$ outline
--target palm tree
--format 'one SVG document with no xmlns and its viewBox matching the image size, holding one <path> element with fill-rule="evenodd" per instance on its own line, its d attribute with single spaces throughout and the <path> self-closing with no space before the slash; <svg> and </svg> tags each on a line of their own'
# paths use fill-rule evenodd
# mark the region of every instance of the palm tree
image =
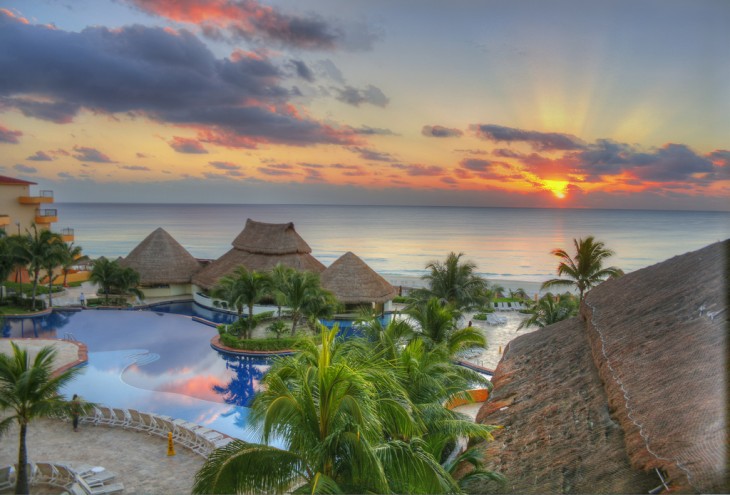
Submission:
<svg viewBox="0 0 730 495">
<path fill-rule="evenodd" d="M 82 261 L 87 261 L 89 260 L 88 256 L 82 254 L 82 247 L 71 243 L 63 243 L 63 253 L 64 253 L 62 265 L 62 270 L 64 275 L 63 282 L 63 286 L 67 287 L 67 276 L 70 270 L 73 265 Z"/>
<path fill-rule="evenodd" d="M 281 300 L 289 310 L 292 319 L 291 336 L 295 335 L 298 324 L 307 311 L 307 306 L 314 299 L 320 297 L 321 293 L 321 289 L 318 275 L 311 272 L 301 271 L 294 271 L 288 278 L 285 284 L 278 289 L 281 294 Z"/>
<path fill-rule="evenodd" d="M 5 236 L 5 230 L 1 230 L 2 234 L 0 237 L 0 300 L 4 299 L 4 289 L 6 280 L 8 279 L 15 269 L 17 264 L 15 253 L 14 254 L 15 249 L 13 245 L 14 241 L 12 237 Z"/>
<path fill-rule="evenodd" d="M 576 287 L 579 292 L 579 298 L 582 302 L 586 293 L 593 287 L 599 284 L 608 278 L 615 278 L 623 275 L 623 270 L 614 266 L 603 268 L 603 261 L 615 254 L 612 250 L 606 248 L 604 242 L 596 241 L 593 236 L 589 236 L 584 239 L 573 239 L 576 254 L 572 258 L 567 252 L 561 249 L 552 250 L 552 254 L 560 259 L 557 270 L 558 276 L 567 276 L 566 280 L 559 278 L 546 281 L 542 285 L 542 289 L 554 287 Z"/>
<path fill-rule="evenodd" d="M 425 298 L 436 297 L 444 303 L 450 304 L 458 309 L 469 309 L 484 302 L 484 291 L 487 287 L 487 282 L 475 274 L 476 264 L 470 261 L 460 262 L 465 253 L 458 253 L 450 252 L 444 263 L 437 261 L 431 262 L 425 266 L 431 272 L 421 277 L 428 282 L 429 287 L 425 291 Z"/>
<path fill-rule="evenodd" d="M 409 413 L 410 407 L 407 395 L 383 360 L 365 359 L 348 351 L 358 351 L 351 341 L 336 341 L 337 326 L 331 330 L 321 329 L 321 346 L 312 341 L 303 341 L 299 354 L 276 361 L 264 380 L 264 389 L 253 402 L 251 420 L 261 426 L 264 442 L 280 437 L 289 450 L 237 441 L 213 453 L 196 476 L 193 493 L 219 493 L 286 492 L 294 489 L 314 493 L 385 493 L 409 491 L 413 493 L 438 493 L 459 491 L 453 479 L 425 449 L 423 441 L 418 438 L 419 427 Z"/>
<path fill-rule="evenodd" d="M 244 338 L 249 338 L 250 334 L 253 330 L 254 321 L 253 314 L 253 307 L 257 303 L 269 293 L 271 284 L 269 278 L 266 274 L 258 272 L 254 270 L 250 271 L 243 266 L 238 266 L 232 274 L 221 278 L 213 291 L 213 296 L 226 300 L 230 306 L 235 307 L 239 317 L 239 321 L 242 317 L 242 310 L 245 305 L 248 309 L 248 318 L 246 328 L 244 331 Z"/>
<path fill-rule="evenodd" d="M 57 352 L 51 347 L 43 347 L 32 362 L 27 350 L 20 348 L 12 341 L 12 356 L 0 354 L 0 409 L 11 413 L 0 422 L 0 434 L 6 431 L 12 422 L 16 422 L 19 427 L 18 473 L 15 494 L 29 493 L 29 482 L 27 468 L 27 452 L 26 435 L 29 424 L 36 418 L 52 416 L 69 411 L 69 404 L 59 392 L 65 385 L 69 383 L 81 372 L 81 368 L 73 368 L 54 376 L 54 360 Z"/>
<path fill-rule="evenodd" d="M 569 293 L 559 296 L 555 296 L 551 293 L 547 293 L 536 303 L 528 310 L 530 317 L 523 320 L 518 327 L 518 330 L 526 327 L 535 326 L 542 328 L 547 326 L 572 317 L 576 315 L 578 311 L 578 302 L 575 296 Z"/>
<path fill-rule="evenodd" d="M 35 308 L 35 304 L 38 282 L 41 271 L 50 258 L 56 256 L 56 251 L 55 244 L 63 242 L 59 234 L 54 233 L 48 230 L 39 230 L 35 224 L 31 224 L 32 232 L 27 230 L 23 241 L 16 243 L 17 254 L 19 261 L 26 263 L 28 267 L 28 272 L 33 276 L 33 285 L 31 301 L 32 307 Z"/>
<path fill-rule="evenodd" d="M 116 276 L 117 267 L 117 263 L 104 257 L 101 257 L 94 261 L 92 271 L 88 279 L 93 283 L 99 286 L 105 297 L 105 304 L 108 304 L 109 295 Z"/>
<path fill-rule="evenodd" d="M 270 274 L 271 286 L 271 291 L 277 305 L 277 318 L 281 320 L 282 307 L 285 303 L 285 297 L 283 293 L 283 290 L 289 279 L 296 270 L 277 262 L 277 265 L 272 269 Z"/>
<path fill-rule="evenodd" d="M 460 317 L 460 312 L 449 305 L 443 307 L 440 301 L 434 297 L 410 308 L 405 312 L 419 326 L 418 335 L 425 343 L 428 349 L 432 349 L 439 345 L 445 345 L 449 355 L 454 356 L 460 351 L 476 347 L 485 347 L 486 339 L 476 327 L 470 327 L 458 329 L 455 323 Z"/>
<path fill-rule="evenodd" d="M 55 269 L 60 265 L 62 265 L 65 257 L 64 247 L 67 245 L 63 242 L 53 242 L 50 246 L 41 264 L 42 267 L 46 272 L 48 279 L 48 285 L 49 307 L 53 307 L 53 298 L 52 300 L 54 273 Z"/>
</svg>

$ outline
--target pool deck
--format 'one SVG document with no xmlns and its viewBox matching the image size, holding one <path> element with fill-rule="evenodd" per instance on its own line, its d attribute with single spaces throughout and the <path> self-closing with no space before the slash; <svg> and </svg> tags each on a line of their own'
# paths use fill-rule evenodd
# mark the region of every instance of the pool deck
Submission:
<svg viewBox="0 0 730 495">
<path fill-rule="evenodd" d="M 88 350 L 86 344 L 79 342 L 75 342 L 53 339 L 17 338 L 8 339 L 4 338 L 0 340 L 0 354 L 12 355 L 12 351 L 11 342 L 28 351 L 31 360 L 33 360 L 41 348 L 47 346 L 52 346 L 56 349 L 56 353 L 55 363 L 57 367 L 54 373 L 59 373 L 88 361 Z"/>
</svg>

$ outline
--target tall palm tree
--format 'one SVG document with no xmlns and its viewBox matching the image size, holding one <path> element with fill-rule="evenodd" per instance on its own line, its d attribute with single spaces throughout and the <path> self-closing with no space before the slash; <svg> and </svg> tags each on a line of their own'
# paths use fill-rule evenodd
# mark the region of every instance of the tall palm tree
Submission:
<svg viewBox="0 0 730 495">
<path fill-rule="evenodd" d="M 244 306 L 248 308 L 248 319 L 244 331 L 244 338 L 249 338 L 254 326 L 253 309 L 254 305 L 269 294 L 271 285 L 269 277 L 265 274 L 254 270 L 250 271 L 243 266 L 238 266 L 231 275 L 222 277 L 213 291 L 213 296 L 226 300 L 230 306 L 235 307 L 240 320 L 242 314 L 242 310 Z"/>
<path fill-rule="evenodd" d="M 589 236 L 584 239 L 573 239 L 576 254 L 572 258 L 567 252 L 561 249 L 552 250 L 552 254 L 560 260 L 557 270 L 558 276 L 568 277 L 549 280 L 542 284 L 542 289 L 556 287 L 576 287 L 579 292 L 579 298 L 582 302 L 586 293 L 593 287 L 610 278 L 614 278 L 623 275 L 623 271 L 619 268 L 613 266 L 604 268 L 603 264 L 605 260 L 615 254 L 612 250 L 606 248 L 604 242 L 596 241 L 593 236 Z"/>
<path fill-rule="evenodd" d="M 576 315 L 578 311 L 578 302 L 575 296 L 569 293 L 559 296 L 555 296 L 551 293 L 547 293 L 527 311 L 531 315 L 522 321 L 518 327 L 518 330 L 526 327 L 535 326 L 542 328 L 547 326 L 572 317 Z"/>
<path fill-rule="evenodd" d="M 64 249 L 66 245 L 64 242 L 53 242 L 50 246 L 41 264 L 42 267 L 46 272 L 48 279 L 48 285 L 49 307 L 53 307 L 53 288 L 54 272 L 57 267 L 63 264 L 65 257 L 65 251 Z"/>
<path fill-rule="evenodd" d="M 13 421 L 19 425 L 19 443 L 16 494 L 25 494 L 30 492 L 27 468 L 27 451 L 26 436 L 29 424 L 36 418 L 53 416 L 60 413 L 69 412 L 70 405 L 59 392 L 65 385 L 69 383 L 81 372 L 82 368 L 73 368 L 54 376 L 54 360 L 57 352 L 51 347 L 43 347 L 32 361 L 27 351 L 18 347 L 15 343 L 11 342 L 13 356 L 0 354 L 0 410 L 10 412 L 0 423 L 0 434 L 4 433 Z"/>
<path fill-rule="evenodd" d="M 72 243 L 64 243 L 63 246 L 64 257 L 63 255 L 62 270 L 64 275 L 63 282 L 63 286 L 67 287 L 67 276 L 70 270 L 73 265 L 82 261 L 87 261 L 89 260 L 88 256 L 82 254 L 82 247 L 71 242 Z"/>
<path fill-rule="evenodd" d="M 270 287 L 272 295 L 277 305 L 277 318 L 281 320 L 282 307 L 285 303 L 284 289 L 289 279 L 296 270 L 280 263 L 279 262 L 270 272 L 271 287 Z"/>
<path fill-rule="evenodd" d="M 196 476 L 193 493 L 221 493 L 286 492 L 294 489 L 314 493 L 388 493 L 409 491 L 413 493 L 439 493 L 459 491 L 453 479 L 424 448 L 423 441 L 417 438 L 419 427 L 409 413 L 410 406 L 406 393 L 382 361 L 360 359 L 352 355 L 352 341 L 336 341 L 337 327 L 331 330 L 321 329 L 321 346 L 312 341 L 303 341 L 299 355 L 276 360 L 264 380 L 265 386 L 252 405 L 251 421 L 261 426 L 264 442 L 277 436 L 288 446 L 288 450 L 237 441 L 213 453 Z"/>
<path fill-rule="evenodd" d="M 307 306 L 314 299 L 320 297 L 321 293 L 320 281 L 318 275 L 311 272 L 303 271 L 294 271 L 287 279 L 285 284 L 279 288 L 281 294 L 283 305 L 289 309 L 292 320 L 291 335 L 295 335 L 297 327 L 302 317 L 306 314 Z"/>
<path fill-rule="evenodd" d="M 105 304 L 108 304 L 109 294 L 115 279 L 117 268 L 117 263 L 104 257 L 101 257 L 94 261 L 92 271 L 88 279 L 93 283 L 99 286 L 105 298 Z"/>
<path fill-rule="evenodd" d="M 17 263 L 14 251 L 13 242 L 14 242 L 12 238 L 5 235 L 5 231 L 2 230 L 3 235 L 0 235 L 0 301 L 4 298 L 5 291 L 4 290 L 6 280 L 8 279 L 15 269 Z"/>
<path fill-rule="evenodd" d="M 445 345 L 449 355 L 454 357 L 458 352 L 471 348 L 486 346 L 486 339 L 476 327 L 470 327 L 458 329 L 455 323 L 460 317 L 460 312 L 451 306 L 442 306 L 439 300 L 434 297 L 426 301 L 415 305 L 406 311 L 407 315 L 419 326 L 418 335 L 430 350 L 440 345 Z"/>
<path fill-rule="evenodd" d="M 32 302 L 32 307 L 35 308 L 35 304 L 38 282 L 41 271 L 49 259 L 56 256 L 56 249 L 55 244 L 59 243 L 63 243 L 61 236 L 48 230 L 39 230 L 35 224 L 31 224 L 31 230 L 26 230 L 26 234 L 23 242 L 16 243 L 19 259 L 27 263 L 28 271 L 33 277 Z"/>
<path fill-rule="evenodd" d="M 476 264 L 470 261 L 460 261 L 464 254 L 451 252 L 443 263 L 439 261 L 433 261 L 426 265 L 429 273 L 421 277 L 428 282 L 428 288 L 425 292 L 428 298 L 434 297 L 459 309 L 469 309 L 484 302 L 484 291 L 487 287 L 487 282 L 475 274 Z"/>
</svg>

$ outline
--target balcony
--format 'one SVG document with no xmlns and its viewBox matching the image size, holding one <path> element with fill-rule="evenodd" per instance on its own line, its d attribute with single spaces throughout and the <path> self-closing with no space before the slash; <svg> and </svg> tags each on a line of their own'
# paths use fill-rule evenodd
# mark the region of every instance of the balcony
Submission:
<svg viewBox="0 0 730 495">
<path fill-rule="evenodd" d="M 38 196 L 19 196 L 18 200 L 20 204 L 33 205 L 43 204 L 48 203 L 53 203 L 54 200 L 53 191 L 49 190 L 41 190 Z"/>
<path fill-rule="evenodd" d="M 61 237 L 63 241 L 67 243 L 72 242 L 74 241 L 75 237 L 74 233 L 74 229 L 70 228 L 65 228 L 61 230 Z"/>
<path fill-rule="evenodd" d="M 0 227 L 4 227 L 10 224 L 10 216 L 8 215 L 0 215 Z"/>
<path fill-rule="evenodd" d="M 58 220 L 57 213 L 57 209 L 37 209 L 35 217 L 35 223 L 41 225 L 45 225 L 59 221 Z"/>
</svg>

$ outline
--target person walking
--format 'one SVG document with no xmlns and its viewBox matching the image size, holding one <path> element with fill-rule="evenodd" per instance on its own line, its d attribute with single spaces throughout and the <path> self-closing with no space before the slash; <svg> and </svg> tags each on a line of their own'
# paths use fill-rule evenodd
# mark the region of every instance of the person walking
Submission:
<svg viewBox="0 0 730 495">
<path fill-rule="evenodd" d="M 83 292 L 81 292 L 79 297 L 81 308 L 85 307 L 85 296 Z"/>
<path fill-rule="evenodd" d="M 71 405 L 71 412 L 73 427 L 73 429 L 76 433 L 78 430 L 78 426 L 81 409 L 80 399 L 77 394 L 74 394 L 72 398 Z"/>
</svg>

